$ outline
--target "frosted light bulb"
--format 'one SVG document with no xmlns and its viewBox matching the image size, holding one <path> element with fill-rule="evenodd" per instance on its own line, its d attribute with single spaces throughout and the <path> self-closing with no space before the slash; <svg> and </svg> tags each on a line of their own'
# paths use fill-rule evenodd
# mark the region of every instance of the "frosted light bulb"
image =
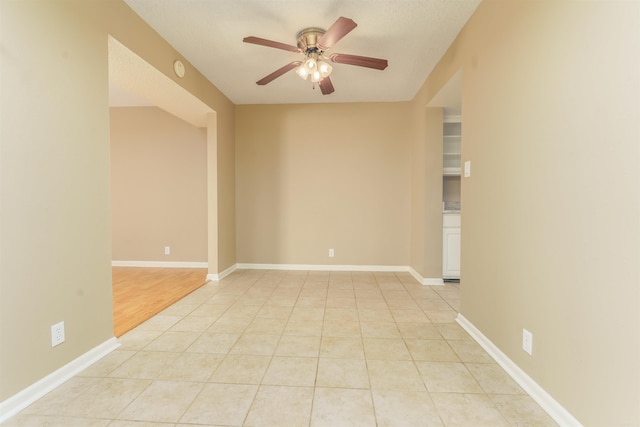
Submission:
<svg viewBox="0 0 640 427">
<path fill-rule="evenodd" d="M 309 73 L 305 67 L 304 64 L 302 64 L 296 69 L 296 73 L 304 80 L 306 80 L 309 74 Z"/>
<path fill-rule="evenodd" d="M 327 63 L 325 62 L 319 62 L 318 67 L 321 74 L 324 77 L 328 76 L 331 72 L 332 71 L 332 67 Z"/>
</svg>

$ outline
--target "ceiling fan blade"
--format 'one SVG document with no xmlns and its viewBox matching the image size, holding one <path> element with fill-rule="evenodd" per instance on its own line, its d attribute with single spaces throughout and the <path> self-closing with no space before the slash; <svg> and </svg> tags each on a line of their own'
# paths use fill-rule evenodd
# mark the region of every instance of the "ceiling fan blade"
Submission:
<svg viewBox="0 0 640 427">
<path fill-rule="evenodd" d="M 292 52 L 298 52 L 301 50 L 296 46 L 265 39 L 257 37 L 250 36 L 244 38 L 243 42 L 255 44 L 284 50 Z"/>
<path fill-rule="evenodd" d="M 299 61 L 295 61 L 286 65 L 266 76 L 260 80 L 256 82 L 259 85 L 265 85 L 284 74 L 293 69 L 299 66 L 302 63 Z"/>
<path fill-rule="evenodd" d="M 388 65 L 388 61 L 384 59 L 360 56 L 354 55 L 342 54 L 337 53 L 330 56 L 331 61 L 333 62 L 364 67 L 376 69 L 380 70 L 384 70 Z"/>
<path fill-rule="evenodd" d="M 326 77 L 321 80 L 318 83 L 319 86 L 323 95 L 327 95 L 333 93 L 335 89 L 334 88 L 332 83 L 329 77 Z"/>
<path fill-rule="evenodd" d="M 322 36 L 318 41 L 317 44 L 324 49 L 332 47 L 336 43 L 355 28 L 357 25 L 353 20 L 344 17 L 340 17 Z"/>
</svg>

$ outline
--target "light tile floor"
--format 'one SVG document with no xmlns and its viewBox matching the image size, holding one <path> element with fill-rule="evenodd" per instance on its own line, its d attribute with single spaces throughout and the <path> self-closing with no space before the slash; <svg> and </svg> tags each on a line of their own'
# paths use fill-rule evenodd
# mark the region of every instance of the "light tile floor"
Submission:
<svg viewBox="0 0 640 427">
<path fill-rule="evenodd" d="M 237 271 L 220 282 L 207 284 L 120 338 L 121 347 L 10 419 L 6 426 L 108 426 L 112 427 L 261 426 L 277 427 L 364 426 L 552 426 L 557 424 L 454 322 L 459 306 L 459 284 L 434 287 L 421 286 L 407 273 Z"/>
</svg>

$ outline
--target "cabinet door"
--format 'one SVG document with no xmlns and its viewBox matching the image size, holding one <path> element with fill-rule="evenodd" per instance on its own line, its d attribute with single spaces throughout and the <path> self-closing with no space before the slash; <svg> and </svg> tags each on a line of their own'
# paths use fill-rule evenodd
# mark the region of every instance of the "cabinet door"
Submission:
<svg viewBox="0 0 640 427">
<path fill-rule="evenodd" d="M 460 247 L 461 235 L 460 228 L 443 228 L 443 278 L 460 278 Z"/>
</svg>

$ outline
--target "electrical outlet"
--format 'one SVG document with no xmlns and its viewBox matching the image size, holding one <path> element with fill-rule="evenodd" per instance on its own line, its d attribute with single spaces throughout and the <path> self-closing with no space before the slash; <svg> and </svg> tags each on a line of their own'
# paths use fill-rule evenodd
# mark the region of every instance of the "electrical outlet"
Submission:
<svg viewBox="0 0 640 427">
<path fill-rule="evenodd" d="M 335 253 L 334 254 L 334 250 L 335 249 L 331 248 L 329 250 L 329 257 L 334 257 Z"/>
<path fill-rule="evenodd" d="M 166 255 L 170 255 L 170 246 L 165 246 L 164 249 L 164 254 Z"/>
<path fill-rule="evenodd" d="M 65 340 L 64 322 L 60 322 L 51 326 L 51 346 L 53 347 L 58 345 L 64 342 Z"/>
<path fill-rule="evenodd" d="M 525 329 L 523 329 L 522 340 L 522 349 L 530 355 L 532 355 L 533 336 L 531 332 Z"/>
</svg>

